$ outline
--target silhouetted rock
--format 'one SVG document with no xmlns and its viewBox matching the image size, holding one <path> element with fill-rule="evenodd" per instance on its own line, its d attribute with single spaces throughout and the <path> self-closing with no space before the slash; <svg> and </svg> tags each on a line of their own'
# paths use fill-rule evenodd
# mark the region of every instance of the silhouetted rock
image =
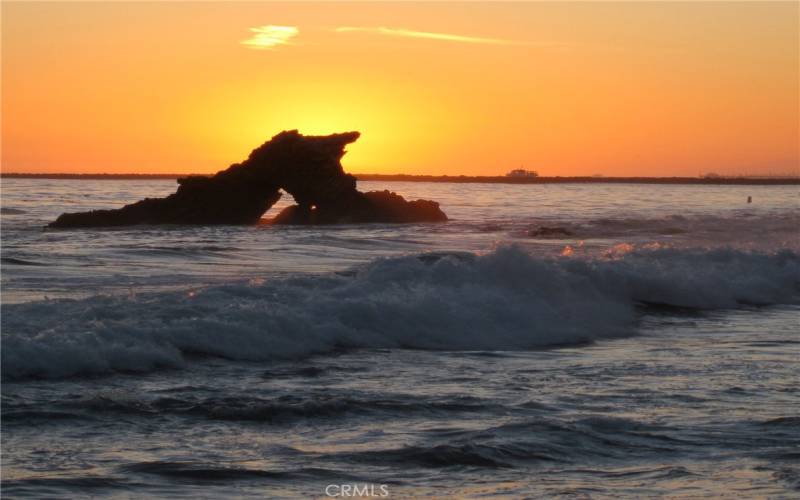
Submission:
<svg viewBox="0 0 800 500">
<path fill-rule="evenodd" d="M 365 193 L 356 190 L 356 178 L 344 172 L 340 163 L 346 145 L 358 139 L 360 133 L 352 132 L 322 136 L 304 136 L 294 130 L 282 132 L 252 152 L 246 160 L 210 177 L 195 176 L 179 179 L 177 192 L 165 198 L 147 199 L 117 209 L 63 214 L 49 226 L 57 228 L 111 226 L 146 224 L 254 224 L 281 197 L 280 188 L 293 196 L 297 204 L 282 211 L 273 221 L 280 224 L 321 224 L 359 222 L 415 222 L 448 220 L 437 203 L 425 200 L 407 201 L 397 194 L 386 191 Z"/>
<path fill-rule="evenodd" d="M 305 207 L 294 205 L 282 210 L 271 222 L 275 224 L 335 224 L 379 222 L 396 223 L 427 222 L 446 221 L 447 217 L 441 210 L 437 202 L 426 200 L 407 201 L 401 196 L 389 191 L 375 191 L 364 193 L 356 191 L 347 196 L 337 199 L 334 204 Z"/>
<path fill-rule="evenodd" d="M 274 186 L 260 188 L 256 185 L 240 185 L 222 181 L 212 182 L 213 178 L 199 177 L 190 177 L 178 180 L 180 185 L 177 192 L 165 198 L 148 198 L 118 209 L 62 214 L 49 227 L 84 227 L 117 226 L 144 224 L 249 224 L 256 223 L 264 212 L 270 208 L 282 196 L 278 188 Z"/>
<path fill-rule="evenodd" d="M 574 234 L 566 228 L 554 226 L 554 227 L 541 226 L 537 228 L 529 230 L 528 232 L 528 236 L 533 237 L 550 237 L 571 236 Z"/>
</svg>

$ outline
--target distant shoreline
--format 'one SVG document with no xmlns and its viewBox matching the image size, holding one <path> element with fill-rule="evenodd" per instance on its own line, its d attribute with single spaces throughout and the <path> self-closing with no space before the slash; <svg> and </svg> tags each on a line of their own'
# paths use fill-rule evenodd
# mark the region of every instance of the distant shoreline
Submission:
<svg viewBox="0 0 800 500">
<path fill-rule="evenodd" d="M 463 183 L 527 184 L 582 183 L 626 183 L 649 184 L 688 184 L 711 185 L 800 185 L 800 177 L 759 178 L 731 177 L 702 178 L 698 177 L 600 177 L 596 176 L 554 177 L 543 176 L 535 177 L 479 176 L 444 176 L 393 174 L 354 174 L 359 181 Z M 0 173 L 1 178 L 96 180 L 140 180 L 175 179 L 192 175 L 209 175 L 207 174 L 80 174 L 58 173 Z"/>
</svg>

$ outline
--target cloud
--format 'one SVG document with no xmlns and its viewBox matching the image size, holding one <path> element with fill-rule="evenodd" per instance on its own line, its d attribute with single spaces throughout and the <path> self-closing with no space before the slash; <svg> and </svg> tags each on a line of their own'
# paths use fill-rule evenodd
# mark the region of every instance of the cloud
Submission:
<svg viewBox="0 0 800 500">
<path fill-rule="evenodd" d="M 296 36 L 299 32 L 298 28 L 293 26 L 286 26 L 266 25 L 249 29 L 254 33 L 251 38 L 240 42 L 244 45 L 254 49 L 270 49 L 277 46 L 288 44 L 290 39 Z"/>
<path fill-rule="evenodd" d="M 375 27 L 337 27 L 334 31 L 338 33 L 359 32 L 394 36 L 429 39 L 444 41 L 478 44 L 490 44 L 501 45 L 518 44 L 522 42 L 492 38 L 474 37 L 454 34 L 418 31 L 399 28 Z"/>
</svg>

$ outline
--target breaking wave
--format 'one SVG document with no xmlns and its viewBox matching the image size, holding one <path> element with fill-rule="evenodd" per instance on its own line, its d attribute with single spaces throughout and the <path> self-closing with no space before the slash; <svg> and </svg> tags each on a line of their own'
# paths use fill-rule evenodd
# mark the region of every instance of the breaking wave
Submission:
<svg viewBox="0 0 800 500">
<path fill-rule="evenodd" d="M 483 256 L 466 253 L 434 253 L 379 260 L 344 273 L 308 276 L 209 287 L 187 292 L 162 292 L 123 297 L 100 296 L 79 300 L 42 301 L 4 306 L 2 318 L 2 376 L 14 379 L 35 377 L 52 378 L 123 371 L 147 371 L 162 367 L 182 367 L 188 354 L 201 354 L 239 360 L 262 361 L 299 358 L 343 348 L 406 348 L 452 350 L 518 350 L 577 343 L 634 334 L 642 304 L 699 309 L 726 309 L 745 305 L 800 304 L 800 255 L 794 252 L 761 253 L 732 250 L 625 249 L 597 259 L 535 257 L 516 247 L 504 247 Z"/>
</svg>

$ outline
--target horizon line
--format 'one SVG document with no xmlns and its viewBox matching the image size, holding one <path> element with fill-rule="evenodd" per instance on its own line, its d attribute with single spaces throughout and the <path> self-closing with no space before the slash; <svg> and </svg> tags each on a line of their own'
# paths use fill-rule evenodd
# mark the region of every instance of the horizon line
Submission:
<svg viewBox="0 0 800 500">
<path fill-rule="evenodd" d="M 517 177 L 505 175 L 426 174 L 410 174 L 396 173 L 390 174 L 368 173 L 351 173 L 357 180 L 414 181 L 425 181 L 438 182 L 447 181 L 528 184 L 544 183 L 558 181 L 603 182 L 634 181 L 640 180 L 648 182 L 657 181 L 681 181 L 705 183 L 722 183 L 748 181 L 789 181 L 793 183 L 800 183 L 800 172 L 757 175 L 753 174 L 721 175 L 704 175 L 690 176 L 686 175 L 656 176 L 637 175 L 631 176 L 609 176 L 600 174 L 584 175 L 541 175 L 534 177 Z M 194 176 L 211 177 L 216 173 L 103 173 L 33 172 L 0 172 L 0 178 L 82 179 L 111 180 L 177 179 Z"/>
</svg>

